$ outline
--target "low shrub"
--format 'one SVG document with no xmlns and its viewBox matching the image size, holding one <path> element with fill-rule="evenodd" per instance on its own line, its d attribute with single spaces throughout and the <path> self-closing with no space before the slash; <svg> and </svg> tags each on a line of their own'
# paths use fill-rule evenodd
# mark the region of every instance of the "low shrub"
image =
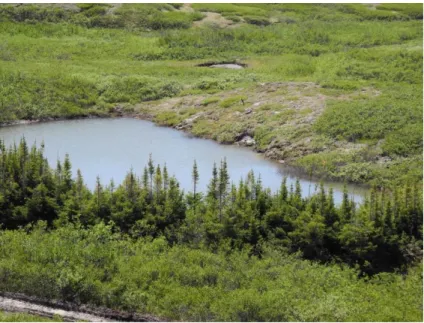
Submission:
<svg viewBox="0 0 424 323">
<path fill-rule="evenodd" d="M 268 18 L 253 16 L 245 16 L 244 19 L 247 23 L 254 25 L 261 26 L 267 26 L 271 24 L 271 23 Z"/>
<path fill-rule="evenodd" d="M 421 94 L 413 91 L 412 88 L 402 93 L 398 92 L 388 92 L 372 98 L 366 97 L 358 97 L 357 99 L 344 101 L 329 101 L 328 106 L 324 112 L 315 123 L 315 127 L 318 132 L 326 134 L 334 138 L 355 141 L 361 139 L 381 139 L 390 133 L 411 124 L 415 124 L 417 120 L 422 119 L 422 106 L 419 102 Z M 420 132 L 417 126 L 413 131 Z"/>
<path fill-rule="evenodd" d="M 173 83 L 163 83 L 160 81 L 149 78 L 127 77 L 119 78 L 113 77 L 106 80 L 101 84 L 99 86 L 100 98 L 106 102 L 128 102 L 133 103 L 145 101 L 156 100 L 167 97 L 172 97 L 179 93 L 181 89 L 180 85 Z"/>
<path fill-rule="evenodd" d="M 204 99 L 201 104 L 204 106 L 208 106 L 210 104 L 216 103 L 220 101 L 220 98 L 218 97 L 209 97 L 205 99 Z"/>
<path fill-rule="evenodd" d="M 254 129 L 254 138 L 258 149 L 261 150 L 265 149 L 271 142 L 274 137 L 275 139 L 275 135 L 272 128 L 267 126 L 259 126 Z"/>
<path fill-rule="evenodd" d="M 410 268 L 407 275 L 384 273 L 365 280 L 357 277 L 357 271 L 342 265 L 331 264 L 321 265 L 263 245 L 261 257 L 249 256 L 247 251 L 232 251 L 224 250 L 213 253 L 207 250 L 190 248 L 181 244 L 170 248 L 164 238 L 134 240 L 113 232 L 112 226 L 101 223 L 87 229 L 69 225 L 49 232 L 35 226 L 30 234 L 22 230 L 0 232 L 0 276 L 9 278 L 0 280 L 1 291 L 25 292 L 30 295 L 65 301 L 83 300 L 83 304 L 108 307 L 117 310 L 128 310 L 156 315 L 172 320 L 189 321 L 357 321 L 422 321 L 422 315 L 422 274 L 422 264 Z M 90 292 L 90 299 L 85 298 Z M 364 231 L 354 231 L 360 234 Z"/>
<path fill-rule="evenodd" d="M 241 18 L 239 16 L 233 15 L 225 15 L 224 17 L 227 19 L 232 21 L 236 23 L 241 21 Z"/>
<path fill-rule="evenodd" d="M 382 146 L 383 152 L 387 155 L 392 156 L 401 156 L 405 157 L 410 156 L 417 154 L 422 154 L 423 140 L 423 128 L 422 123 L 416 123 L 414 124 L 409 124 L 402 128 L 397 131 L 388 134 Z"/>
<path fill-rule="evenodd" d="M 227 98 L 222 100 L 219 104 L 220 107 L 224 108 L 228 108 L 236 104 L 237 103 L 242 104 L 243 102 L 243 101 L 247 100 L 247 97 L 242 95 L 240 96 L 236 96 Z"/>
<path fill-rule="evenodd" d="M 183 3 L 169 3 L 169 5 L 170 5 L 176 9 L 181 9 L 183 7 Z"/>
<path fill-rule="evenodd" d="M 174 126 L 180 123 L 182 120 L 181 116 L 180 116 L 176 113 L 172 111 L 165 111 L 157 114 L 154 119 L 155 122 L 161 125 L 170 126 Z"/>
</svg>

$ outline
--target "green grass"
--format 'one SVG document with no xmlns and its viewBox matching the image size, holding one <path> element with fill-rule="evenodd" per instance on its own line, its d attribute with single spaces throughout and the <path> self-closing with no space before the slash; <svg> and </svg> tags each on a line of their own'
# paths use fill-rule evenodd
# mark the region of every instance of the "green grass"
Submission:
<svg viewBox="0 0 424 323">
<path fill-rule="evenodd" d="M 260 6 L 253 4 L 252 5 L 248 4 L 214 4 L 198 3 L 191 6 L 195 9 L 203 12 L 207 11 L 220 13 L 224 15 L 238 15 L 242 16 L 246 15 L 267 16 L 269 13 L 269 8 L 262 8 L 265 6 Z"/>
<path fill-rule="evenodd" d="M 234 97 L 230 97 L 223 100 L 219 103 L 219 106 L 223 108 L 228 108 L 238 103 L 238 104 L 242 103 L 242 101 L 247 99 L 247 97 L 245 96 L 236 96 Z"/>
<path fill-rule="evenodd" d="M 157 115 L 154 120 L 159 124 L 162 125 L 170 126 L 174 126 L 178 124 L 182 121 L 182 118 L 181 117 L 177 115 L 177 113 L 170 111 L 165 111 L 167 112 L 162 112 Z"/>
<path fill-rule="evenodd" d="M 415 19 L 422 19 L 423 17 L 423 5 L 418 3 L 414 4 L 410 4 L 407 6 L 404 5 L 399 3 L 398 4 L 392 3 L 383 3 L 385 4 L 380 4 L 375 7 L 379 10 L 383 10 L 394 11 L 408 15 L 410 18 Z"/>
<path fill-rule="evenodd" d="M 61 317 L 56 315 L 51 319 L 44 317 L 36 315 L 33 315 L 21 313 L 13 313 L 0 311 L 0 321 L 3 322 L 62 322 L 62 318 Z"/>
<path fill-rule="evenodd" d="M 371 99 L 366 97 L 348 101 L 330 101 L 328 107 L 316 124 L 318 131 L 339 139 L 345 139 L 351 141 L 355 141 L 359 139 L 381 139 L 389 134 L 411 126 L 417 124 L 416 132 L 421 132 L 418 126 L 421 124 L 422 112 L 420 108 L 420 101 L 422 101 L 422 95 L 417 88 L 411 87 L 409 92 L 407 87 L 403 92 L 392 91 L 392 93 L 388 92 Z M 416 153 L 416 149 L 407 150 L 414 154 Z"/>
<path fill-rule="evenodd" d="M 73 10 L 51 5 L 0 6 L 0 122 L 18 119 L 35 119 L 61 116 L 74 117 L 108 114 L 118 104 L 131 104 L 184 95 L 198 95 L 213 94 L 214 98 L 222 98 L 219 103 L 212 98 L 203 98 L 202 109 L 223 106 L 229 112 L 242 112 L 243 108 L 231 100 L 225 92 L 236 89 L 248 89 L 267 82 L 315 82 L 321 86 L 320 93 L 327 96 L 326 101 L 327 108 L 315 124 L 301 130 L 313 139 L 324 135 L 327 142 L 337 140 L 346 142 L 367 139 L 381 140 L 382 154 L 405 163 L 421 154 L 422 84 L 422 4 L 381 4 L 373 8 L 359 4 L 192 4 L 193 12 L 182 12 L 179 5 L 161 4 L 125 4 L 121 6 L 80 4 Z M 219 29 L 210 27 L 192 28 L 193 21 L 201 19 L 205 11 L 218 12 L 225 16 L 248 21 L 235 28 Z M 227 125 L 205 129 L 195 123 L 193 132 L 227 140 L 234 134 Z M 247 62 L 248 68 L 241 70 L 230 70 L 195 66 L 206 61 L 237 61 Z M 272 117 L 259 113 L 252 115 L 251 126 L 265 121 L 264 127 L 278 125 L 278 115 Z M 259 141 L 261 148 L 266 148 L 271 137 L 283 140 L 288 135 L 293 141 L 293 134 L 280 131 L 274 131 Z M 162 114 L 155 119 L 161 124 L 174 125 L 180 120 Z M 267 26 L 251 25 L 250 17 L 268 22 L 277 21 Z M 361 90 L 370 88 L 381 95 L 360 94 Z M 231 117 L 219 119 L 223 123 L 233 123 L 238 121 Z M 286 96 L 307 96 L 305 92 Z M 347 96 L 348 100 L 340 101 L 337 96 Z M 210 122 L 198 120 L 205 126 L 210 127 Z M 281 115 L 280 124 L 289 118 Z"/>
<path fill-rule="evenodd" d="M 216 97 L 209 97 L 205 99 L 204 99 L 201 104 L 205 106 L 206 106 L 210 104 L 216 103 L 220 101 L 220 98 Z"/>
</svg>

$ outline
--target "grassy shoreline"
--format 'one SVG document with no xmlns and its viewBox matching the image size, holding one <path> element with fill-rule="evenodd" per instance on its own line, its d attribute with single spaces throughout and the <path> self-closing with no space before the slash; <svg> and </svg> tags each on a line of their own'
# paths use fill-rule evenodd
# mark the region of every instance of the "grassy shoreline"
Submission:
<svg viewBox="0 0 424 323">
<path fill-rule="evenodd" d="M 187 129 L 179 129 L 174 126 L 161 124 L 154 120 L 156 116 L 137 113 L 129 113 L 122 115 L 118 115 L 114 114 L 107 114 L 99 116 L 97 115 L 91 115 L 79 117 L 69 117 L 51 118 L 36 120 L 16 120 L 12 122 L 4 123 L 0 123 L 0 127 L 10 127 L 23 125 L 43 123 L 59 121 L 72 120 L 98 119 L 121 118 L 132 118 L 151 122 L 158 126 L 167 127 L 171 128 L 177 131 L 182 131 L 194 137 L 202 139 L 212 140 L 222 145 L 241 146 L 238 142 L 227 143 L 219 142 L 210 137 L 204 137 L 194 133 Z M 295 165 L 297 164 L 283 163 L 284 169 L 288 169 L 289 173 L 300 179 L 318 181 L 322 180 L 330 182 L 341 183 L 341 181 L 335 181 L 330 178 L 322 177 L 324 176 L 319 177 L 315 175 L 310 175 L 305 168 Z M 278 158 L 271 156 L 266 156 L 266 151 L 259 151 L 256 147 L 244 145 L 244 147 L 253 151 L 263 156 L 263 158 L 270 160 L 277 163 L 279 162 Z M 366 183 L 353 183 L 358 187 L 369 190 L 370 186 Z"/>
<path fill-rule="evenodd" d="M 125 114 L 138 114 L 159 124 L 185 129 L 196 136 L 227 144 L 240 142 L 246 135 L 253 148 L 271 159 L 281 160 L 319 178 L 381 186 L 394 185 L 422 180 L 422 5 L 378 5 L 374 6 L 339 4 L 318 5 L 288 4 L 266 5 L 255 4 L 177 5 L 158 4 L 146 5 L 125 4 L 120 6 L 110 5 L 0 6 L 0 80 L 1 84 L 0 123 L 16 119 L 70 118 L 86 115 L 113 115 L 117 107 Z M 247 67 L 239 70 L 199 67 L 203 62 L 236 61 L 246 63 Z"/>
</svg>

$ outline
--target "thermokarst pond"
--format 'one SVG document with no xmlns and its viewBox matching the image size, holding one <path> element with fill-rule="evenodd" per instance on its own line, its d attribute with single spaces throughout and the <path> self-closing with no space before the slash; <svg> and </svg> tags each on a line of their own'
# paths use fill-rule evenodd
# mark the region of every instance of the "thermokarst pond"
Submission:
<svg viewBox="0 0 424 323">
<path fill-rule="evenodd" d="M 230 180 L 237 184 L 240 178 L 245 178 L 250 170 L 261 177 L 264 187 L 268 187 L 274 192 L 279 189 L 282 180 L 286 175 L 288 187 L 295 185 L 296 177 L 287 168 L 275 162 L 264 159 L 261 155 L 243 147 L 221 145 L 210 140 L 193 138 L 182 132 L 169 128 L 159 127 L 150 122 L 127 118 L 120 119 L 93 119 L 60 121 L 13 126 L 0 128 L 0 136 L 5 142 L 7 146 L 18 141 L 24 136 L 28 143 L 40 145 L 43 140 L 45 144 L 45 154 L 51 166 L 55 167 L 57 159 L 63 160 L 67 152 L 70 156 L 74 174 L 80 169 L 89 188 L 94 189 L 96 177 L 100 177 L 102 183 L 106 184 L 113 178 L 116 184 L 121 183 L 131 167 L 140 177 L 151 153 L 155 163 L 166 165 L 170 174 L 174 174 L 182 187 L 187 191 L 192 189 L 191 170 L 195 159 L 197 163 L 200 177 L 199 184 L 199 189 L 205 191 L 212 174 L 213 162 L 219 164 L 222 159 L 226 158 L 229 168 Z M 300 179 L 303 197 L 313 193 L 320 182 Z M 366 188 L 349 184 L 348 189 L 352 198 L 359 203 L 366 193 Z M 333 187 L 335 203 L 341 202 L 343 185 L 339 183 L 333 183 L 325 182 L 325 189 Z"/>
</svg>

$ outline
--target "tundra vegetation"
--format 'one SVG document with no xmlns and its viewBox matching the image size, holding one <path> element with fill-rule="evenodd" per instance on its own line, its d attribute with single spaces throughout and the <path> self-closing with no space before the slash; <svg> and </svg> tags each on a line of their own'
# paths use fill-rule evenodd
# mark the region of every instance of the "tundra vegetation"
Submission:
<svg viewBox="0 0 424 323">
<path fill-rule="evenodd" d="M 149 313 L 176 320 L 259 321 L 418 321 L 422 319 L 422 187 L 417 183 L 372 190 L 369 198 L 361 206 L 350 200 L 346 191 L 341 206 L 334 205 L 332 191 L 325 192 L 323 185 L 317 195 L 302 198 L 299 181 L 295 186 L 287 187 L 284 179 L 279 191 L 273 194 L 262 185 L 260 177 L 252 173 L 236 184 L 230 182 L 225 159 L 213 167 L 207 192 L 201 193 L 195 189 L 200 176 L 194 162 L 192 175 L 193 189 L 189 193 L 181 190 L 175 178 L 169 175 L 165 166 L 155 165 L 151 158 L 140 176 L 130 169 L 123 183 L 103 185 L 99 178 L 93 192 L 86 187 L 81 172 L 73 177 L 69 155 L 54 170 L 50 168 L 41 148 L 29 148 L 23 138 L 19 144 L 7 149 L 0 141 L 0 221 L 3 229 L 0 233 L 0 290 L 130 311 Z"/>
<path fill-rule="evenodd" d="M 83 4 L 43 5 L 0 5 L 0 123 L 20 119 L 45 119 L 59 117 L 108 116 L 116 112 L 146 116 L 164 125 L 176 126 L 188 118 L 187 111 L 192 111 L 193 121 L 185 129 L 197 135 L 227 143 L 236 143 L 245 134 L 255 139 L 254 149 L 264 152 L 268 157 L 284 161 L 317 177 L 360 183 L 383 185 L 394 182 L 416 181 L 422 177 L 422 4 L 191 4 Z M 238 62 L 247 63 L 247 68 L 234 70 L 196 66 L 208 62 Z M 214 22 L 215 14 L 223 18 Z"/>
<path fill-rule="evenodd" d="M 301 197 L 298 186 L 288 188 L 283 181 L 280 191 L 272 195 L 256 174 L 249 173 L 245 180 L 231 184 L 224 160 L 213 169 L 208 192 L 196 192 L 197 173 L 193 167 L 193 190 L 185 193 L 165 169 L 151 160 L 140 176 L 131 170 L 123 183 L 102 184 L 100 178 L 94 191 L 87 190 L 81 173 L 72 174 L 69 156 L 52 170 L 43 156 L 43 147 L 29 147 L 24 140 L 9 148 L 0 142 L 0 290 L 130 311 L 145 312 L 176 320 L 268 321 L 422 321 L 422 4 L 123 4 L 0 5 L 0 122 L 95 116 L 135 115 L 225 143 L 235 143 L 248 136 L 253 139 L 255 149 L 274 159 L 281 159 L 312 176 L 370 184 L 370 195 L 361 206 L 350 201 L 346 193 L 341 206 L 334 206 L 331 192 L 322 191 L 314 197 Z M 248 65 L 242 69 L 210 68 L 199 64 L 241 62 Z"/>
</svg>

